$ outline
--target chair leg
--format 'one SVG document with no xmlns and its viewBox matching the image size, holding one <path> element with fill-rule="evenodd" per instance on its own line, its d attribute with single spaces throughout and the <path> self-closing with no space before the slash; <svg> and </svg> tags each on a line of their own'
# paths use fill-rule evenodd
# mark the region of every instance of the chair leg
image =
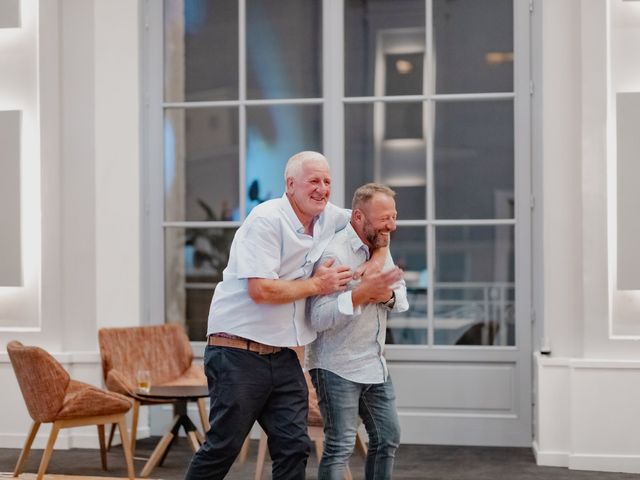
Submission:
<svg viewBox="0 0 640 480">
<path fill-rule="evenodd" d="M 364 440 L 363 435 L 360 431 L 357 431 L 356 435 L 356 439 L 355 448 L 362 457 L 366 459 L 367 455 L 368 448 L 367 446 L 367 442 Z"/>
<path fill-rule="evenodd" d="M 109 451 L 112 445 L 113 440 L 117 424 L 113 423 L 112 425 L 111 423 L 109 437 L 106 450 Z"/>
<path fill-rule="evenodd" d="M 262 432 L 259 442 L 258 453 L 256 464 L 256 470 L 254 480 L 261 480 L 262 476 L 266 457 L 267 445 L 267 436 L 265 432 Z"/>
<path fill-rule="evenodd" d="M 33 421 L 31 428 L 24 445 L 13 473 L 13 477 L 18 477 L 22 472 L 25 463 L 27 459 L 30 452 L 31 447 L 41 423 Z"/>
<path fill-rule="evenodd" d="M 107 457 L 106 453 L 105 434 L 104 424 L 97 424 L 100 451 L 100 455 L 101 459 L 102 469 L 106 471 L 107 469 Z"/>
<path fill-rule="evenodd" d="M 127 467 L 127 472 L 129 480 L 134 480 L 135 474 L 133 464 L 133 454 L 130 447 L 124 415 L 123 414 L 118 422 L 118 426 L 120 434 Z"/>
<path fill-rule="evenodd" d="M 245 439 L 242 446 L 238 456 L 238 460 L 237 460 L 239 465 L 243 465 L 246 461 L 248 454 L 250 442 L 250 433 Z"/>
<path fill-rule="evenodd" d="M 135 456 L 136 445 L 137 429 L 138 424 L 140 403 L 138 400 L 134 399 L 132 419 L 131 434 L 131 446 L 130 450 L 132 456 Z"/>
<path fill-rule="evenodd" d="M 347 464 L 345 469 L 344 476 L 344 480 L 353 480 L 349 465 Z"/>
<path fill-rule="evenodd" d="M 207 414 L 206 413 L 206 409 L 205 402 L 204 398 L 199 398 L 197 401 L 198 408 L 200 419 L 202 424 L 203 430 L 205 433 L 209 431 L 210 427 Z"/>
<path fill-rule="evenodd" d="M 316 437 L 314 440 L 315 451 L 318 462 L 320 462 L 322 458 L 323 452 L 323 439 L 321 438 Z"/>
<path fill-rule="evenodd" d="M 52 424 L 52 428 L 47 445 L 42 457 L 38 471 L 37 476 L 37 480 L 43 480 L 45 472 L 48 466 L 53 450 L 54 445 L 56 441 L 60 427 L 59 422 L 55 422 Z"/>
</svg>

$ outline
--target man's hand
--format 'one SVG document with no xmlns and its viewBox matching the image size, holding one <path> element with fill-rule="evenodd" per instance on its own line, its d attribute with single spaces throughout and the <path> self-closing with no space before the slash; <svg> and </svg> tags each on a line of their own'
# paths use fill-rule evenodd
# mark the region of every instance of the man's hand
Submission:
<svg viewBox="0 0 640 480">
<path fill-rule="evenodd" d="M 381 272 L 367 273 L 362 279 L 360 284 L 352 292 L 352 301 L 354 307 L 368 303 L 379 303 L 387 301 L 391 298 L 393 291 L 393 286 L 402 279 L 403 274 L 401 268 L 395 267 L 391 269 Z"/>
<path fill-rule="evenodd" d="M 357 280 L 367 274 L 373 273 L 377 273 L 381 272 L 385 264 L 386 259 L 389 251 L 388 247 L 382 247 L 376 249 L 372 251 L 370 259 L 364 263 L 359 266 L 353 276 L 354 279 Z"/>
<path fill-rule="evenodd" d="M 331 258 L 317 268 L 312 277 L 317 286 L 317 295 L 327 295 L 336 292 L 346 290 L 347 286 L 353 275 L 351 269 L 347 266 L 343 265 L 333 266 L 336 260 Z"/>
<path fill-rule="evenodd" d="M 258 304 L 285 304 L 311 296 L 324 295 L 346 290 L 348 284 L 352 277 L 352 272 L 348 266 L 333 266 L 335 259 L 330 259 L 318 267 L 312 277 L 304 279 L 292 280 L 253 278 L 248 278 L 248 292 L 251 299 Z"/>
</svg>

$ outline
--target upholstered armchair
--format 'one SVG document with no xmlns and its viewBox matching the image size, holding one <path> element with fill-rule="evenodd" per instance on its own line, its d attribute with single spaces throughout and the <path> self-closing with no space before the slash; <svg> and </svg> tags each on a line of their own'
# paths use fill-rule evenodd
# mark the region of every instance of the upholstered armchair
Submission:
<svg viewBox="0 0 640 480">
<path fill-rule="evenodd" d="M 60 364 L 49 354 L 41 348 L 23 345 L 19 342 L 13 341 L 6 347 L 29 413 L 34 421 L 13 473 L 16 478 L 21 473 L 40 425 L 44 423 L 52 423 L 51 433 L 38 470 L 37 479 L 42 480 L 48 465 L 59 430 L 65 428 L 92 425 L 97 425 L 100 444 L 102 466 L 106 470 L 106 451 L 104 439 L 104 424 L 118 424 L 121 435 L 129 480 L 134 478 L 132 455 L 129 445 L 125 421 L 125 415 L 131 407 L 131 402 L 125 396 L 103 390 L 85 383 L 73 380 Z"/>
<path fill-rule="evenodd" d="M 153 386 L 187 385 L 206 385 L 207 381 L 202 366 L 193 364 L 193 353 L 187 336 L 181 326 L 176 324 L 118 328 L 104 328 L 99 330 L 99 342 L 105 386 L 111 391 L 125 395 L 133 400 L 133 410 L 131 436 L 131 451 L 135 453 L 139 407 L 143 405 L 156 405 L 162 403 L 173 403 L 173 401 L 154 401 L 141 398 L 136 394 L 137 386 L 136 375 L 138 370 L 148 370 L 151 374 L 151 381 Z M 206 413 L 204 399 L 198 399 L 198 406 L 201 422 L 205 431 L 209 429 L 208 417 Z M 108 440 L 110 446 L 113 436 L 113 426 Z"/>
</svg>

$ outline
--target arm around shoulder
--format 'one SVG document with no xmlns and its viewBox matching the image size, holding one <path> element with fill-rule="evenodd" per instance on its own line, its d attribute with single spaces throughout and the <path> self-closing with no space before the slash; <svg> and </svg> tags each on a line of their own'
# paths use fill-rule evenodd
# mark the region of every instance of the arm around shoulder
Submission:
<svg viewBox="0 0 640 480">
<path fill-rule="evenodd" d="M 284 304 L 293 302 L 310 296 L 319 294 L 320 289 L 317 281 L 313 277 L 307 279 L 291 280 L 252 278 L 248 278 L 248 292 L 251 299 L 258 304 Z"/>
</svg>

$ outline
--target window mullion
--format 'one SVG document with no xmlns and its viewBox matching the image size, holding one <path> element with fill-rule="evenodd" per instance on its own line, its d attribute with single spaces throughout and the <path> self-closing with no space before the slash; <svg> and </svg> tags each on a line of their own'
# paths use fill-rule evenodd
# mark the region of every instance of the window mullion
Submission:
<svg viewBox="0 0 640 480">
<path fill-rule="evenodd" d="M 427 243 L 427 312 L 428 334 L 427 345 L 431 348 L 434 344 L 434 302 L 435 270 L 436 266 L 435 257 L 436 253 L 435 238 L 435 227 L 432 222 L 435 218 L 434 142 L 435 136 L 435 101 L 427 100 L 423 105 L 424 111 L 423 115 L 425 128 L 426 158 L 427 163 L 426 172 L 426 211 L 428 223 L 426 235 Z M 431 97 L 435 92 L 435 63 L 433 25 L 433 0 L 426 0 L 425 11 L 426 16 L 425 23 L 425 51 L 426 57 L 424 77 L 424 94 Z"/>
<path fill-rule="evenodd" d="M 246 123 L 246 60 L 247 56 L 246 47 L 246 4 L 245 0 L 238 0 L 238 20 L 239 24 L 238 33 L 238 53 L 239 59 L 238 63 L 239 73 L 239 97 L 238 134 L 239 170 L 239 192 L 240 196 L 239 200 L 240 220 L 244 220 L 246 213 Z"/>
<path fill-rule="evenodd" d="M 323 0 L 322 38 L 323 44 L 322 73 L 324 102 L 323 107 L 323 151 L 329 162 L 332 173 L 332 202 L 338 205 L 344 205 L 345 186 L 344 177 L 344 107 L 342 102 L 344 95 L 344 36 L 343 32 L 344 14 L 343 0 Z"/>
</svg>

